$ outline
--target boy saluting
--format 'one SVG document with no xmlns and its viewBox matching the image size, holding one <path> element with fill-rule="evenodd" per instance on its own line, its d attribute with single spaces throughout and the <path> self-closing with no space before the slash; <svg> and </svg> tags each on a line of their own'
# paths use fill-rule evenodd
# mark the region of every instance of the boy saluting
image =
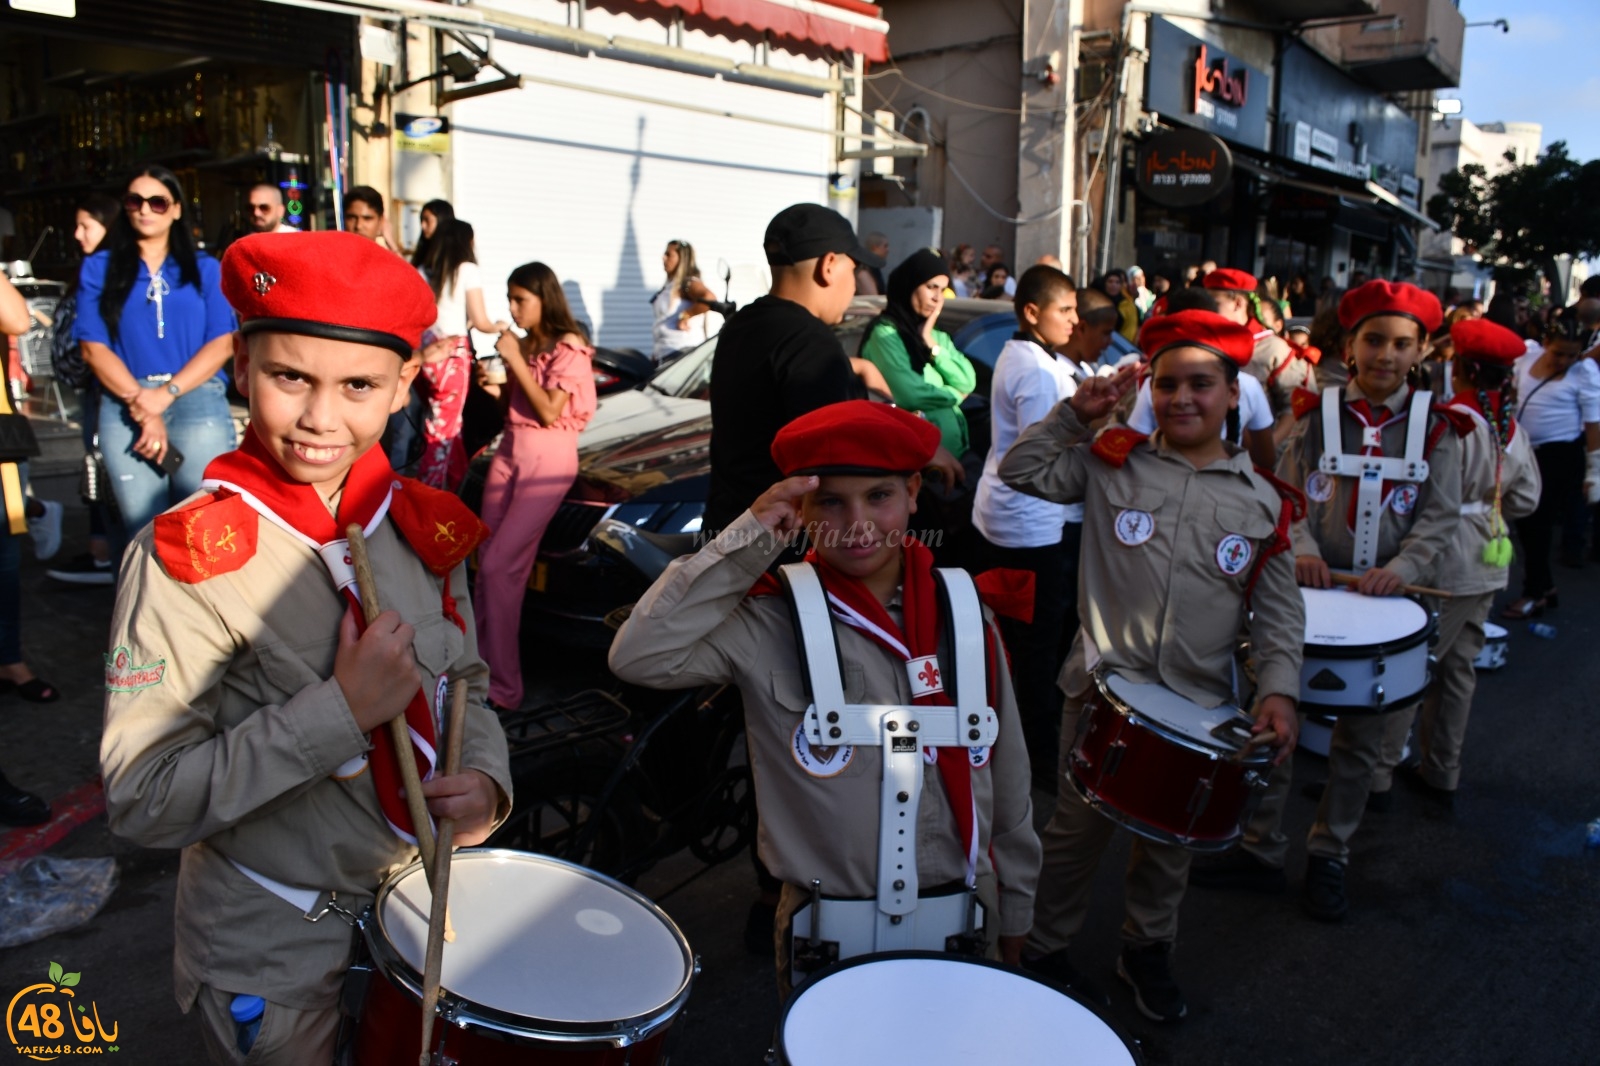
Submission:
<svg viewBox="0 0 1600 1066">
<path fill-rule="evenodd" d="M 1079 601 L 1082 624 L 1059 683 L 1066 696 L 1061 733 L 1061 775 L 1065 778 L 1083 708 L 1095 689 L 1094 673 L 1105 669 L 1136 683 L 1156 683 L 1207 709 L 1235 701 L 1234 649 L 1247 618 L 1258 682 L 1252 732 L 1276 731 L 1276 760 L 1281 763 L 1294 748 L 1304 614 L 1287 549 L 1292 502 L 1252 466 L 1249 455 L 1220 437 L 1229 410 L 1239 401 L 1238 374 L 1251 359 L 1255 342 L 1249 330 L 1213 312 L 1194 310 L 1153 318 L 1141 329 L 1140 342 L 1148 357 L 1156 435 L 1147 437 L 1123 426 L 1109 427 L 1090 440 L 1089 424 L 1111 412 L 1135 383 L 1133 367 L 1088 381 L 1018 439 L 999 468 L 1003 480 L 1022 492 L 1085 506 Z M 1192 853 L 1176 844 L 1136 838 L 1125 884 L 1124 946 L 1116 971 L 1133 989 L 1138 1010 L 1155 1021 L 1176 1022 L 1187 1007 L 1168 965 Z M 1043 833 L 1044 853 L 1029 966 L 1070 984 L 1079 981 L 1065 954 L 1087 915 L 1092 877 L 1116 826 L 1062 780 L 1054 816 Z"/>
<path fill-rule="evenodd" d="M 1030 924 L 1040 848 L 1030 818 L 1028 760 L 993 620 L 980 610 L 964 572 L 935 571 L 930 550 L 908 533 L 921 475 L 940 443 L 937 427 L 902 410 L 865 401 L 846 401 L 803 414 L 779 432 L 770 451 L 784 477 L 696 555 L 673 563 L 641 600 L 614 640 L 609 659 L 614 674 L 627 681 L 661 688 L 732 682 L 741 688 L 761 822 L 757 845 L 763 861 L 783 883 L 775 933 L 780 990 L 801 979 L 832 951 L 838 958 L 896 947 L 927 948 L 985 927 L 1003 957 L 1016 962 Z M 762 576 L 791 534 L 804 527 L 813 546 L 806 566 L 784 567 L 789 602 Z M 819 942 L 790 969 L 790 926 L 808 923 L 821 911 Z M 937 720 L 959 702 L 962 725 L 958 743 L 929 747 Z M 969 744 L 965 717 L 971 710 L 975 734 L 981 718 L 997 725 Z M 974 890 L 990 918 L 968 922 Z M 836 717 L 829 712 L 828 690 L 842 692 Z M 895 820 L 904 809 L 915 826 L 909 834 Z M 918 715 L 900 727 L 889 719 L 904 712 Z M 981 950 L 984 937 L 966 937 L 966 945 Z M 964 705 L 975 689 L 981 709 Z"/>
<path fill-rule="evenodd" d="M 319 232 L 290 241 L 264 234 L 236 241 L 223 260 L 223 289 L 243 320 L 234 355 L 236 380 L 250 403 L 251 424 L 241 447 L 208 465 L 204 492 L 158 518 L 129 546 L 106 657 L 107 702 L 101 756 L 111 828 L 145 847 L 183 847 L 177 892 L 175 974 L 177 1001 L 186 1013 L 198 1003 L 207 1051 L 215 1063 L 244 1061 L 229 1004 L 237 994 L 267 1001 L 248 1061 L 301 1065 L 333 1061 L 341 980 L 352 958 L 353 931 L 339 915 L 360 912 L 387 874 L 418 855 L 386 723 L 403 714 L 417 743 L 411 753 L 426 779 L 438 744 L 435 716 L 448 680 L 468 683 L 470 696 L 461 774 L 433 777 L 422 788 L 433 816 L 456 818 L 458 845 L 481 842 L 509 809 L 510 786 L 504 734 L 482 704 L 488 670 L 477 655 L 463 560 L 486 531 L 456 498 L 395 475 L 377 444 L 389 414 L 403 406 L 418 365 L 413 355 L 436 310 L 428 286 L 403 261 L 356 235 Z M 386 611 L 363 630 L 343 533 L 351 522 L 363 526 Z"/>
</svg>

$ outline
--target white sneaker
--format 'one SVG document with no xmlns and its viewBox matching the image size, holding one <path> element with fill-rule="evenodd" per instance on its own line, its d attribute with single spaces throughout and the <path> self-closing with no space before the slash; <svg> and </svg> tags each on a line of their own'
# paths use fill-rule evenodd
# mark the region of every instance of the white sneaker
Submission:
<svg viewBox="0 0 1600 1066">
<path fill-rule="evenodd" d="M 28 530 L 34 541 L 36 557 L 41 560 L 52 558 L 60 549 L 62 537 L 62 520 L 64 508 L 59 502 L 48 500 L 40 500 L 44 513 L 38 517 L 28 517 L 27 522 Z"/>
</svg>

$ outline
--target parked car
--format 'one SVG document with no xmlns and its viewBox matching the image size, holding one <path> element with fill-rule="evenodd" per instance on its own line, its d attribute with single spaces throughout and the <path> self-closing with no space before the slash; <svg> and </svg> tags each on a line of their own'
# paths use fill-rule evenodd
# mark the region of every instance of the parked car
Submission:
<svg viewBox="0 0 1600 1066">
<path fill-rule="evenodd" d="M 710 379 L 717 340 L 715 336 L 661 368 L 640 387 L 605 396 L 579 440 L 579 475 L 546 531 L 529 583 L 523 623 L 525 634 L 571 645 L 606 646 L 613 635 L 603 621 L 612 610 L 633 603 L 644 592 L 637 569 L 618 565 L 616 552 L 597 551 L 588 539 L 604 519 L 625 523 L 669 555 L 682 554 L 695 548 L 709 489 Z M 870 321 L 882 309 L 883 297 L 858 297 L 835 330 L 847 354 L 855 355 Z M 941 316 L 939 327 L 953 333 L 973 319 L 993 314 L 998 301 L 950 300 Z M 481 508 L 482 485 L 493 451 L 493 443 L 474 456 L 460 492 L 475 512 Z M 979 388 L 988 389 L 985 374 Z"/>
<path fill-rule="evenodd" d="M 632 348 L 618 348 L 596 347 L 592 359 L 593 373 L 597 395 L 601 396 L 638 387 L 656 371 L 657 367 L 649 355 Z"/>
</svg>

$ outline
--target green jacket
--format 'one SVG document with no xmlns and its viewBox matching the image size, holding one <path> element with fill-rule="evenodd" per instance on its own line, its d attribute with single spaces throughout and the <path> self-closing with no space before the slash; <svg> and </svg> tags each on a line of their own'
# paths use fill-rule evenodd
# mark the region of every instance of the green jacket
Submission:
<svg viewBox="0 0 1600 1066">
<path fill-rule="evenodd" d="M 871 330 L 860 355 L 874 364 L 885 377 L 897 406 L 920 413 L 940 428 L 943 446 L 954 456 L 962 456 L 970 447 L 968 425 L 959 405 L 976 387 L 976 373 L 969 359 L 955 347 L 949 335 L 937 330 L 933 332 L 933 357 L 920 373 L 913 369 L 907 349 L 896 328 L 888 321 L 881 321 Z"/>
</svg>

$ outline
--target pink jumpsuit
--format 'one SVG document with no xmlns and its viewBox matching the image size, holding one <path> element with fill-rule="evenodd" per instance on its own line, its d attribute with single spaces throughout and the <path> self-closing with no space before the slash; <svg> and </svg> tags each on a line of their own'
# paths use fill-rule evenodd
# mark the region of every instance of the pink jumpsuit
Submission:
<svg viewBox="0 0 1600 1066">
<path fill-rule="evenodd" d="M 460 437 L 464 410 L 471 374 L 472 355 L 468 336 L 450 337 L 450 354 L 437 362 L 423 364 L 420 372 L 430 387 L 428 411 L 423 424 L 424 450 L 418 462 L 417 479 L 432 487 L 455 491 L 466 471 L 467 457 Z"/>
<path fill-rule="evenodd" d="M 529 360 L 534 380 L 544 388 L 564 391 L 569 397 L 559 418 L 546 428 L 513 378 L 507 383 L 511 396 L 505 431 L 486 477 L 481 516 L 492 532 L 481 551 L 475 601 L 479 652 L 490 667 L 489 699 L 502 708 L 520 708 L 524 692 L 520 662 L 519 631 L 523 599 L 542 536 L 578 473 L 577 436 L 597 408 L 590 349 L 563 342 Z"/>
</svg>

